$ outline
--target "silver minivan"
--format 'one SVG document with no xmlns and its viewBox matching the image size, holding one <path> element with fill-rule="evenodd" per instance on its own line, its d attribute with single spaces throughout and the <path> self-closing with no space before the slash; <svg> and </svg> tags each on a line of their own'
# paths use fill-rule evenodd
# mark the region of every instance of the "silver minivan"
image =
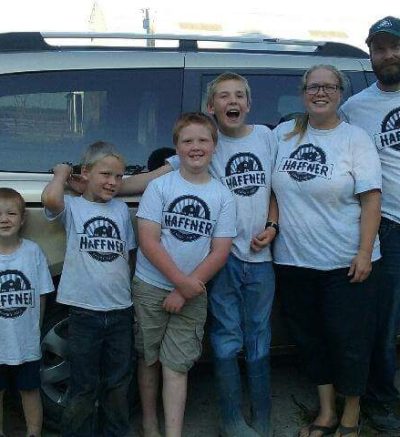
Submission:
<svg viewBox="0 0 400 437">
<path fill-rule="evenodd" d="M 346 98 L 369 85 L 374 79 L 367 53 L 357 48 L 339 43 L 250 38 L 227 38 L 166 35 L 0 33 L 0 185 L 17 189 L 26 199 L 29 214 L 24 233 L 26 237 L 34 240 L 45 250 L 56 285 L 62 269 L 65 245 L 64 232 L 59 225 L 45 220 L 40 198 L 42 190 L 51 177 L 51 167 L 60 162 L 78 163 L 83 149 L 97 139 L 115 143 L 128 161 L 127 173 L 146 171 L 147 160 L 152 151 L 172 144 L 171 129 L 180 112 L 203 110 L 207 83 L 222 72 L 234 71 L 246 77 L 252 89 L 252 105 L 248 119 L 250 123 L 264 124 L 272 128 L 292 114 L 303 110 L 299 92 L 300 79 L 305 70 L 316 64 L 333 64 L 347 75 L 349 82 Z M 47 424 L 57 427 L 68 387 L 69 370 L 66 344 L 68 319 L 68 309 L 56 304 L 53 295 L 47 308 L 43 332 L 42 393 Z M 278 293 L 272 317 L 273 347 L 275 351 L 286 352 L 290 345 L 280 314 Z M 125 198 L 131 208 L 133 217 L 140 198 Z"/>
</svg>

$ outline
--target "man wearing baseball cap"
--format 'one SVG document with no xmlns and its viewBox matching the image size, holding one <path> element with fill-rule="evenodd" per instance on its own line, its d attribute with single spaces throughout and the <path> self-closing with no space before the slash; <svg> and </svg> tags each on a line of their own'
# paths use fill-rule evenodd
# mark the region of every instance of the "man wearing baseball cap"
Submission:
<svg viewBox="0 0 400 437">
<path fill-rule="evenodd" d="M 377 287 L 377 325 L 374 349 L 372 354 L 367 392 L 362 404 L 362 410 L 376 429 L 386 432 L 400 431 L 400 395 L 394 384 L 396 368 L 396 338 L 400 331 L 400 19 L 391 15 L 381 19 L 371 26 L 366 42 L 369 48 L 372 67 L 377 79 L 372 85 L 354 96 L 344 103 L 341 110 L 348 122 L 364 128 L 372 138 L 376 146 L 381 160 L 383 177 L 382 198 L 382 218 L 379 232 L 382 252 L 381 271 L 382 276 Z"/>
</svg>

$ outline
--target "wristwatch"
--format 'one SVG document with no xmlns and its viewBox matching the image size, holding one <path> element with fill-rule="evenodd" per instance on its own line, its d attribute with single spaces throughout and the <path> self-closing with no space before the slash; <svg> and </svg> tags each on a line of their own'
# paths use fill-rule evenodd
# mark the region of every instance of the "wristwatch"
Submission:
<svg viewBox="0 0 400 437">
<path fill-rule="evenodd" d="M 279 232 L 279 224 L 275 222 L 269 221 L 268 220 L 265 226 L 265 230 L 266 229 L 269 227 L 271 227 L 275 229 L 276 231 L 276 236 Z"/>
</svg>

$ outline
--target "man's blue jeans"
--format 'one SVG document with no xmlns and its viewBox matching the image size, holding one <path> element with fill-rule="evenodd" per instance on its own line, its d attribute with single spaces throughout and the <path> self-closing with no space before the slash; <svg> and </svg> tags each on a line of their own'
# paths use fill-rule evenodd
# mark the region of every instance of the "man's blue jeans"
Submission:
<svg viewBox="0 0 400 437">
<path fill-rule="evenodd" d="M 93 436 L 122 437 L 127 434 L 129 427 L 129 416 L 128 393 L 133 367 L 132 357 L 133 345 L 133 327 L 132 308 L 103 312 L 71 307 L 70 312 L 68 345 L 71 368 L 70 387 L 67 406 L 64 412 L 62 423 L 62 436 L 69 437 L 89 437 Z M 101 426 L 99 430 L 94 429 L 94 416 L 96 400 L 98 400 L 102 415 Z"/>
<path fill-rule="evenodd" d="M 271 262 L 251 263 L 242 261 L 230 254 L 228 261 L 212 280 L 208 297 L 211 320 L 210 339 L 214 354 L 217 359 L 227 359 L 236 357 L 240 351 L 244 349 L 246 361 L 255 361 L 269 355 L 271 336 L 270 317 L 274 295 L 275 285 L 274 271 Z"/>
<path fill-rule="evenodd" d="M 396 337 L 399 331 L 400 323 L 400 224 L 386 218 L 382 218 L 379 234 L 382 256 L 378 294 L 377 313 L 377 326 L 373 351 L 371 359 L 366 398 L 370 402 L 389 403 L 398 400 L 399 393 L 394 384 L 396 368 Z"/>
</svg>

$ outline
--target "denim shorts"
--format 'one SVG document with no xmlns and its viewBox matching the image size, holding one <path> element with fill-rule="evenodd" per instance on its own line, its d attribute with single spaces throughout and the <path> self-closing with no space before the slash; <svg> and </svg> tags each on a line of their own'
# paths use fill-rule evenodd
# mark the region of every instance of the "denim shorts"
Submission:
<svg viewBox="0 0 400 437">
<path fill-rule="evenodd" d="M 207 297 L 205 293 L 187 301 L 179 313 L 169 313 L 162 306 L 163 302 L 170 292 L 147 283 L 136 277 L 133 281 L 133 293 L 134 307 L 138 322 L 138 329 L 136 335 L 136 349 L 139 356 L 143 357 L 148 367 L 159 360 L 165 366 L 177 372 L 187 372 L 194 364 L 200 356 L 202 351 L 202 342 L 207 312 Z"/>
<path fill-rule="evenodd" d="M 36 360 L 34 361 L 27 362 L 17 365 L 8 365 L 4 364 L 0 365 L 0 391 L 5 389 L 14 387 L 19 390 L 32 390 L 40 388 L 40 360 Z"/>
</svg>

